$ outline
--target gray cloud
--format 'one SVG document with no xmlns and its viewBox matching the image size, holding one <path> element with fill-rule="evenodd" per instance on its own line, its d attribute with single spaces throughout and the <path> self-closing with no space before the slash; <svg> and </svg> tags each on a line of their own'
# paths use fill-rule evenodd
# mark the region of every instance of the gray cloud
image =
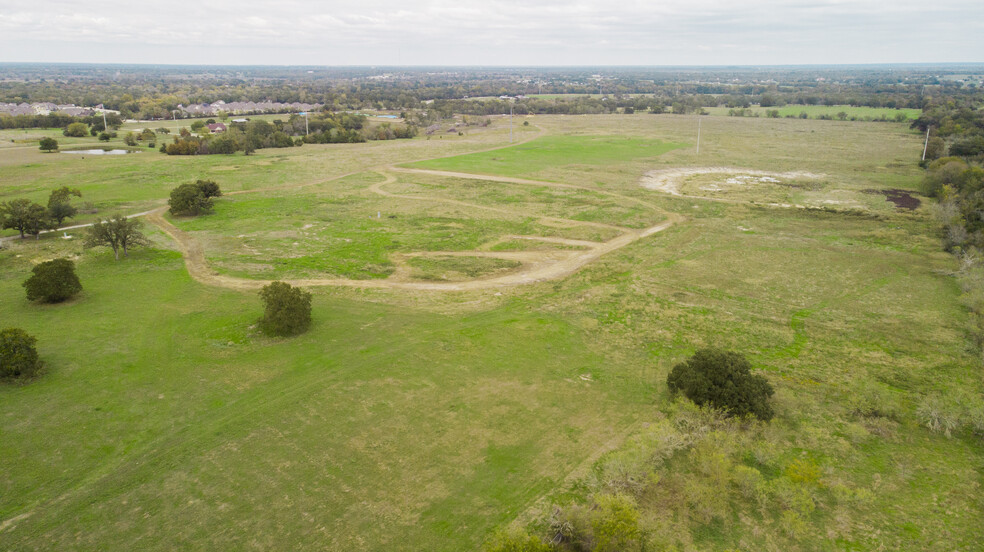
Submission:
<svg viewBox="0 0 984 552">
<path fill-rule="evenodd" d="M 749 64 L 979 61 L 984 41 L 984 4 L 978 1 L 943 0 L 933 3 L 911 0 L 806 0 L 725 2 L 718 0 L 621 1 L 563 0 L 429 0 L 419 1 L 371 0 L 367 2 L 222 0 L 183 4 L 123 3 L 104 0 L 23 2 L 0 0 L 0 61 L 74 61 L 152 63 L 317 64 L 486 64 L 509 65 L 579 64 Z"/>
</svg>

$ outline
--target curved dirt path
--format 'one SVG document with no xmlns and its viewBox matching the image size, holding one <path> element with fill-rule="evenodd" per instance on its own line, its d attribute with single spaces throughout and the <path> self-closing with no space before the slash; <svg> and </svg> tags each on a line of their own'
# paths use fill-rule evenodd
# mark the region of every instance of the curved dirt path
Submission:
<svg viewBox="0 0 984 552">
<path fill-rule="evenodd" d="M 491 257 L 522 261 L 523 267 L 507 274 L 458 282 L 435 282 L 407 280 L 409 271 L 406 266 L 399 266 L 390 278 L 375 280 L 355 280 L 340 278 L 306 279 L 291 279 L 281 280 L 296 286 L 341 286 L 361 288 L 454 291 L 485 289 L 528 284 L 566 277 L 606 254 L 626 246 L 638 240 L 664 230 L 683 220 L 682 216 L 666 212 L 667 219 L 646 229 L 632 229 L 597 223 L 545 217 L 541 220 L 570 225 L 588 225 L 617 229 L 621 234 L 605 242 L 594 242 L 535 236 L 514 236 L 520 239 L 526 239 L 578 246 L 586 249 L 507 252 L 473 251 L 445 252 L 419 252 L 403 254 L 397 259 L 398 265 L 404 265 L 402 259 L 417 256 L 458 256 Z M 256 290 L 268 284 L 273 280 L 260 280 L 223 275 L 210 268 L 200 243 L 191 236 L 173 225 L 162 216 L 166 208 L 162 207 L 147 214 L 147 219 L 171 237 L 177 244 L 184 258 L 189 274 L 200 283 L 237 290 Z M 424 170 L 390 168 L 395 171 L 508 183 L 558 187 L 588 190 L 639 203 L 662 212 L 657 206 L 643 200 L 589 187 L 504 177 Z M 370 186 L 369 190 L 384 196 L 452 204 L 472 208 L 478 208 L 514 215 L 513 211 L 446 198 L 406 196 L 385 192 L 383 186 L 396 180 L 391 175 L 383 173 L 385 180 Z"/>
</svg>

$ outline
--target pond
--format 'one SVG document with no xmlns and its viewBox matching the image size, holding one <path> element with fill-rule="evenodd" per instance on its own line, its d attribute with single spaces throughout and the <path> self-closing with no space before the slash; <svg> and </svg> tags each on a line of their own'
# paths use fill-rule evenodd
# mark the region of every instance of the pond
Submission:
<svg viewBox="0 0 984 552">
<path fill-rule="evenodd" d="M 104 155 L 122 155 L 132 153 L 140 153 L 137 151 L 122 149 L 113 149 L 109 150 L 97 149 L 89 149 L 87 150 L 74 150 L 62 151 L 61 153 L 73 154 Z"/>
</svg>

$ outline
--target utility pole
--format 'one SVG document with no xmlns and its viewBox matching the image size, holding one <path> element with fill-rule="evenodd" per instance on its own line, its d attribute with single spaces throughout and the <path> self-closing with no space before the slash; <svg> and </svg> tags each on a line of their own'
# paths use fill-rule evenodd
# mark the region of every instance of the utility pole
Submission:
<svg viewBox="0 0 984 552">
<path fill-rule="evenodd" d="M 306 135 L 309 135 L 309 129 L 308 112 L 304 112 L 305 120 L 306 131 Z"/>
<path fill-rule="evenodd" d="M 102 112 L 104 123 L 104 132 L 109 132 L 107 123 L 106 119 L 105 110 L 102 111 Z"/>
<path fill-rule="evenodd" d="M 510 105 L 510 142 L 513 142 L 513 106 L 511 102 Z"/>
<path fill-rule="evenodd" d="M 926 136 L 924 146 L 924 148 L 922 156 L 922 161 L 925 161 L 928 148 L 928 141 L 930 134 L 930 128 L 931 127 L 927 126 Z"/>
<path fill-rule="evenodd" d="M 697 149 L 696 154 L 699 158 L 700 146 L 701 124 L 701 119 L 699 113 L 697 117 L 698 119 L 698 123 L 697 144 Z"/>
</svg>

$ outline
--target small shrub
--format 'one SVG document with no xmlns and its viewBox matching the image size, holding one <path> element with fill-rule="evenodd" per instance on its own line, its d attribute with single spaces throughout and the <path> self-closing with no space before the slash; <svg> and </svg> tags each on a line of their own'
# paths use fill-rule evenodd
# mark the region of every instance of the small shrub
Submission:
<svg viewBox="0 0 984 552">
<path fill-rule="evenodd" d="M 808 459 L 794 459 L 786 469 L 786 476 L 795 482 L 810 485 L 820 485 L 821 471 L 819 465 Z"/>
<path fill-rule="evenodd" d="M 736 465 L 733 471 L 732 480 L 743 497 L 750 500 L 753 499 L 757 500 L 760 506 L 764 506 L 767 496 L 762 492 L 764 481 L 764 476 L 755 468 L 743 465 Z"/>
<path fill-rule="evenodd" d="M 311 294 L 283 282 L 275 281 L 263 288 L 259 293 L 265 304 L 264 315 L 260 323 L 261 329 L 269 335 L 282 336 L 287 336 L 299 334 L 307 330 L 311 321 Z"/>
<path fill-rule="evenodd" d="M 798 540 L 806 537 L 810 527 L 807 521 L 802 518 L 799 514 L 793 511 L 788 510 L 783 512 L 781 519 L 781 526 L 784 533 L 790 538 Z"/>
<path fill-rule="evenodd" d="M 33 275 L 21 284 L 26 288 L 27 299 L 31 301 L 38 301 L 46 303 L 55 303 L 67 300 L 82 291 L 82 286 L 76 273 L 74 264 L 71 260 L 62 258 L 40 263 L 32 268 Z"/>
<path fill-rule="evenodd" d="M 666 381 L 672 393 L 681 392 L 695 403 L 702 406 L 707 405 L 720 409 L 734 416 L 754 415 L 765 422 L 773 418 L 774 412 L 768 401 L 775 391 L 764 377 L 750 374 L 751 365 L 744 356 L 738 353 L 713 349 L 698 350 L 688 361 L 675 365 Z"/>
<path fill-rule="evenodd" d="M 6 328 L 0 332 L 0 378 L 7 378 L 30 377 L 36 375 L 41 369 L 43 365 L 35 348 L 36 338 L 17 328 Z"/>
<path fill-rule="evenodd" d="M 497 531 L 488 541 L 482 549 L 486 552 L 549 552 L 555 549 L 552 546 L 536 536 L 527 533 L 517 528 L 511 528 L 505 530 Z"/>
<path fill-rule="evenodd" d="M 554 535 L 553 542 L 564 544 L 573 550 L 591 550 L 593 546 L 591 522 L 591 512 L 588 507 L 578 504 L 572 504 L 564 508 L 555 508 L 551 516 L 549 523 L 551 534 Z"/>
<path fill-rule="evenodd" d="M 920 422 L 926 427 L 932 431 L 938 433 L 942 433 L 949 438 L 959 425 L 959 417 L 940 395 L 933 394 L 927 397 L 920 405 L 917 410 L 916 414 Z"/>
</svg>

